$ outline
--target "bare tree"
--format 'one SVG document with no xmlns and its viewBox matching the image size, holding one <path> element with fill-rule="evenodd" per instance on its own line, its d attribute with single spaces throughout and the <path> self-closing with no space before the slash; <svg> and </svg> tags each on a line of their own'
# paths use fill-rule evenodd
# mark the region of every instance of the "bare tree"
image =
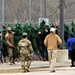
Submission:
<svg viewBox="0 0 75 75">
<path fill-rule="evenodd" d="M 26 22 L 24 21 L 29 20 L 29 0 L 5 0 L 5 10 L 4 8 L 5 12 L 5 16 L 4 19 L 5 17 L 5 22 L 14 22 L 16 20 L 23 22 Z M 59 19 L 59 12 L 60 14 L 59 9 L 60 3 L 59 5 L 59 0 L 46 0 L 46 7 L 45 5 L 46 11 L 44 8 L 44 0 L 42 1 L 43 3 L 41 4 L 43 4 L 42 8 L 43 7 L 42 17 L 44 17 L 44 12 L 45 14 L 44 9 L 46 12 L 46 17 L 50 19 L 50 21 L 57 21 L 55 20 Z M 75 15 L 74 17 L 75 13 L 75 8 L 74 10 L 75 4 L 75 0 L 64 0 L 64 17 L 65 21 L 71 21 L 75 19 Z M 32 9 L 31 13 L 32 21 L 34 22 L 38 22 L 38 18 L 40 17 L 40 0 L 31 0 L 32 2 L 31 6 L 32 4 L 31 11 Z M 0 8 L 0 17 L 0 21 L 2 21 L 2 9 Z M 2 4 L 2 2 L 1 4 L 2 0 L 0 0 L 0 6 L 1 8 Z"/>
</svg>

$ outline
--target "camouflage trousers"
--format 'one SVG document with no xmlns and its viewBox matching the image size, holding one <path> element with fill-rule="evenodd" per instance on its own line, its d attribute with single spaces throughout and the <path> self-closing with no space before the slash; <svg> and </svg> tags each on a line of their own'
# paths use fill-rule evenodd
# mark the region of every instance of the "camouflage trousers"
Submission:
<svg viewBox="0 0 75 75">
<path fill-rule="evenodd" d="M 24 70 L 29 70 L 32 60 L 31 56 L 21 53 L 20 55 L 21 57 L 21 65 L 23 70 L 26 71 Z"/>
<path fill-rule="evenodd" d="M 13 52 L 13 48 L 8 47 L 8 51 L 9 61 L 10 63 L 14 63 Z"/>
</svg>

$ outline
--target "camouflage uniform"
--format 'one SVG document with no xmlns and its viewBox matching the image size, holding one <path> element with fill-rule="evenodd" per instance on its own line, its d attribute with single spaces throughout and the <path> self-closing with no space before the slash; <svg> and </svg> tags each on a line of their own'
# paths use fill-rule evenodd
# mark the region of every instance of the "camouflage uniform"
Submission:
<svg viewBox="0 0 75 75">
<path fill-rule="evenodd" d="M 21 62 L 22 69 L 25 71 L 29 71 L 29 68 L 32 61 L 32 57 L 31 56 L 33 53 L 33 49 L 31 43 L 27 38 L 24 38 L 20 40 L 18 44 L 19 50 L 20 50 Z M 25 33 L 24 35 L 26 35 Z"/>
<path fill-rule="evenodd" d="M 7 35 L 6 33 L 5 38 L 7 45 L 8 52 L 9 56 L 9 60 L 10 64 L 15 64 L 13 56 L 14 43 L 14 32 L 11 31 L 11 33 L 7 32 Z M 8 31 L 12 30 L 10 29 L 12 28 L 8 27 Z"/>
</svg>

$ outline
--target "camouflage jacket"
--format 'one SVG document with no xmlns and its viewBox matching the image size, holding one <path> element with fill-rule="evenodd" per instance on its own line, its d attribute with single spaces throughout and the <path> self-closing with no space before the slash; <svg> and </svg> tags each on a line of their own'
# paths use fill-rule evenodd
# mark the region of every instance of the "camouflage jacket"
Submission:
<svg viewBox="0 0 75 75">
<path fill-rule="evenodd" d="M 24 40 L 24 38 L 18 42 L 18 47 L 20 51 L 20 53 L 27 54 L 32 54 L 33 52 L 33 50 L 31 42 L 26 38 Z"/>
<path fill-rule="evenodd" d="M 7 45 L 11 47 L 12 46 L 14 46 L 14 32 L 10 33 L 7 33 L 5 36 L 5 38 Z"/>
</svg>

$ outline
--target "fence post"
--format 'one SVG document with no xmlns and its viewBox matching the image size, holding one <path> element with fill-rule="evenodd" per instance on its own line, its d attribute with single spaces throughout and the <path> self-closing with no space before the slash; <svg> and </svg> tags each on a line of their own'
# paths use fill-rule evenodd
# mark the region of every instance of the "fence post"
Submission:
<svg viewBox="0 0 75 75">
<path fill-rule="evenodd" d="M 6 0 L 2 0 L 2 23 L 4 26 L 4 1 Z"/>
</svg>

